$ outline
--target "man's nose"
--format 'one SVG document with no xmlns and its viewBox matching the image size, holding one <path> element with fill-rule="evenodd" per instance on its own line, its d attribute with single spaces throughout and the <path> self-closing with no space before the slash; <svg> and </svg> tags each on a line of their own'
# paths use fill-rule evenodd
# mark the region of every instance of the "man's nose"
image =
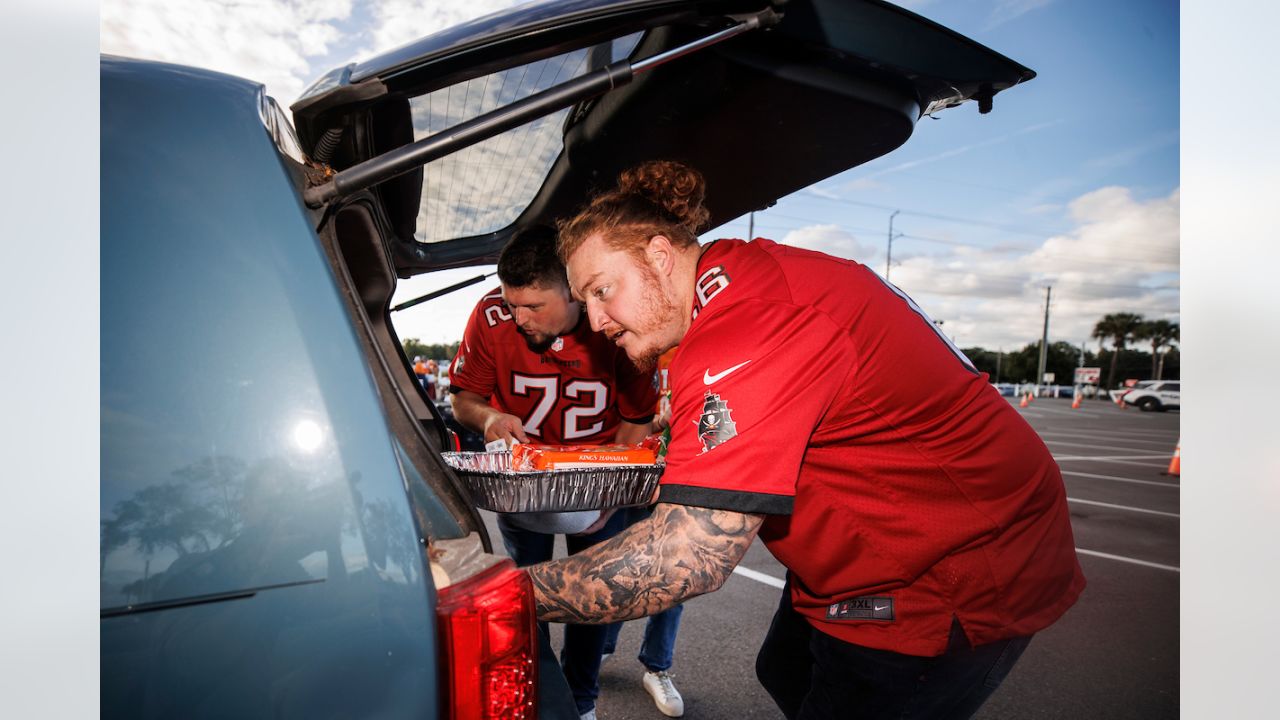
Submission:
<svg viewBox="0 0 1280 720">
<path fill-rule="evenodd" d="M 595 332 L 600 332 L 603 328 L 608 317 L 606 313 L 600 308 L 598 303 L 593 301 L 588 301 L 586 309 L 591 329 Z"/>
<path fill-rule="evenodd" d="M 527 308 L 515 307 L 512 311 L 515 323 L 519 326 L 524 326 L 529 319 L 530 312 Z"/>
</svg>

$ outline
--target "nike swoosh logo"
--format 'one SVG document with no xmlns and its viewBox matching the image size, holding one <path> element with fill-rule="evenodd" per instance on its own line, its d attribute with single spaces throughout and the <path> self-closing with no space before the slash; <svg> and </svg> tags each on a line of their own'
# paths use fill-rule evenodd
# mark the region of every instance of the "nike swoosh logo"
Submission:
<svg viewBox="0 0 1280 720">
<path fill-rule="evenodd" d="M 705 370 L 704 373 L 703 381 L 705 385 L 710 385 L 722 379 L 731 373 L 751 362 L 749 360 L 729 368 L 719 373 L 712 375 L 709 369 Z"/>
<path fill-rule="evenodd" d="M 874 610 L 878 612 L 878 611 L 882 611 L 887 609 L 890 607 L 887 605 L 883 606 L 874 606 Z"/>
</svg>

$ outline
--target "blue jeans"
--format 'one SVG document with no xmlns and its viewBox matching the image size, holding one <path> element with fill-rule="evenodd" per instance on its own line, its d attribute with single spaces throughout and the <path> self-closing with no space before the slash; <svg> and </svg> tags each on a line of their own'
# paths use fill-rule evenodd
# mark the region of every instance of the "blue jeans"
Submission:
<svg viewBox="0 0 1280 720">
<path fill-rule="evenodd" d="M 565 624 L 564 643 L 560 659 L 562 668 L 580 714 L 593 709 L 599 693 L 598 681 L 601 658 L 608 626 Z M 521 567 L 552 559 L 555 536 L 522 529 L 510 524 L 504 515 L 498 514 L 498 524 L 508 555 Z M 565 535 L 567 552 L 573 554 L 618 534 L 624 528 L 622 512 L 617 512 L 599 531 L 587 536 Z M 542 633 L 549 636 L 547 623 L 539 622 Z"/>
<path fill-rule="evenodd" d="M 833 637 L 816 629 L 792 608 L 788 584 L 756 661 L 757 677 L 788 720 L 836 720 L 843 718 L 882 720 L 910 717 L 960 719 L 970 718 L 996 689 L 1030 642 L 1030 635 L 971 647 L 958 622 L 954 620 L 946 652 L 936 657 L 919 657 L 859 646 Z"/>
<path fill-rule="evenodd" d="M 648 671 L 657 672 L 669 670 L 673 664 L 675 644 L 683 608 L 682 603 L 648 618 L 638 659 Z M 625 514 L 624 527 L 628 527 L 649 517 L 652 512 L 652 506 L 620 509 L 616 514 Z M 603 651 L 606 655 L 615 652 L 618 637 L 623 623 L 619 622 L 609 625 Z"/>
</svg>

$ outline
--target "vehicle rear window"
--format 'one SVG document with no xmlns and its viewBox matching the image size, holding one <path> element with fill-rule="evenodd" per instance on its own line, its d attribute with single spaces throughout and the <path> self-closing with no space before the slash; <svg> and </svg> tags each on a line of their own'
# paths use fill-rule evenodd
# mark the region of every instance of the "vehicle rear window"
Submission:
<svg viewBox="0 0 1280 720">
<path fill-rule="evenodd" d="M 269 137 L 260 129 L 245 125 L 243 141 L 194 152 L 192 140 L 168 129 L 147 127 L 155 113 L 145 103 L 127 103 L 116 95 L 103 105 L 103 126 L 138 128 L 139 143 L 103 143 L 101 365 L 100 603 L 104 613 L 375 573 L 395 583 L 419 581 L 422 567 L 394 444 L 335 283 Z M 238 127 L 210 110 L 183 127 L 219 140 Z M 206 177 L 182 173 L 198 162 Z"/>
<path fill-rule="evenodd" d="M 510 225 L 536 194 L 562 149 L 563 128 L 568 108 L 521 126 L 426 165 L 424 169 L 422 198 L 414 236 L 419 242 L 430 243 L 496 231 Z M 642 35 L 635 33 L 606 44 L 567 53 L 451 85 L 410 100 L 415 142 L 419 140 L 629 56 Z"/>
</svg>

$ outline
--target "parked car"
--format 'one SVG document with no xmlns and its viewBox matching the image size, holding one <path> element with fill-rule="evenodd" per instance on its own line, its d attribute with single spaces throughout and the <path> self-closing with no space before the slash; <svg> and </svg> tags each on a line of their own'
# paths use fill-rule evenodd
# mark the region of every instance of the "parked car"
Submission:
<svg viewBox="0 0 1280 720">
<path fill-rule="evenodd" d="M 1156 381 L 1150 380 L 1137 381 L 1134 385 L 1119 388 L 1108 391 L 1113 402 L 1119 403 L 1121 399 L 1135 390 L 1147 388 L 1153 385 Z"/>
<path fill-rule="evenodd" d="M 1122 396 L 1124 404 L 1137 406 L 1141 411 L 1165 411 L 1172 408 L 1180 408 L 1180 381 L 1155 381 L 1140 384 Z"/>
<path fill-rule="evenodd" d="M 322 76 L 292 107 L 293 123 L 257 83 L 195 68 L 110 57 L 101 60 L 101 712 L 105 718 L 522 718 L 563 716 L 568 694 L 545 645 L 539 653 L 528 577 L 497 558 L 476 510 L 440 453 L 455 446 L 439 408 L 425 397 L 388 317 L 397 279 L 444 268 L 490 263 L 514 232 L 570 213 L 591 190 L 638 160 L 660 157 L 688 161 L 708 176 L 713 226 L 890 151 L 907 140 L 919 118 L 972 100 L 986 113 L 995 94 L 1035 76 L 1030 70 L 902 8 L 871 0 L 706 0 L 567 0 L 517 6 Z"/>
</svg>

